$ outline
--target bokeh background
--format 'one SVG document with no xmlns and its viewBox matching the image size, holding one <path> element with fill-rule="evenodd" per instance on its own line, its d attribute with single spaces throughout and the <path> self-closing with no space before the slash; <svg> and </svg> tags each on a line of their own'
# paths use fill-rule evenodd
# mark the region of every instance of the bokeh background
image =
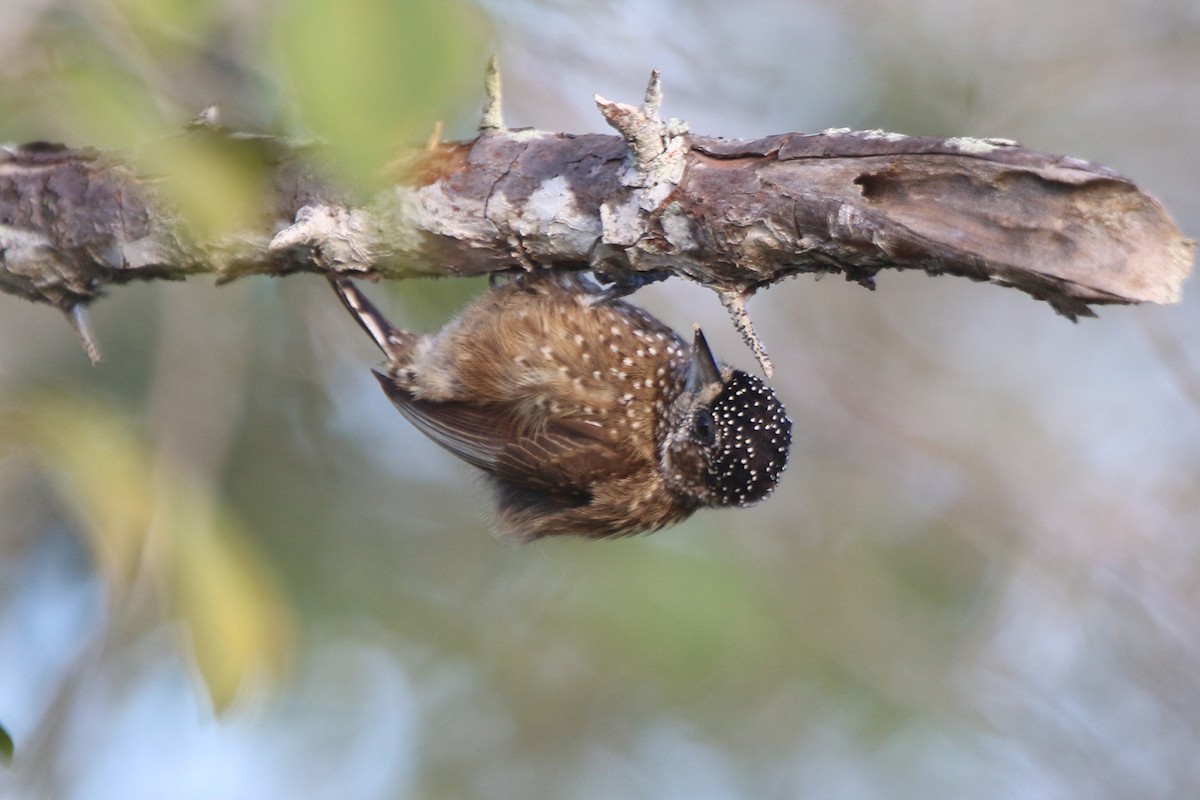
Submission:
<svg viewBox="0 0 1200 800">
<path fill-rule="evenodd" d="M 104 364 L 94 369 L 57 312 L 0 296 L 0 718 L 16 754 L 0 771 L 0 796 L 19 798 L 1133 798 L 1200 797 L 1200 314 L 1194 281 L 1177 307 L 1107 308 L 1074 326 L 1023 294 L 958 279 L 882 274 L 874 294 L 836 279 L 788 281 L 753 300 L 751 310 L 777 365 L 776 384 L 796 424 L 792 462 L 775 497 L 751 510 L 704 513 L 654 536 L 605 543 L 565 540 L 515 547 L 489 536 L 486 494 L 469 470 L 403 424 L 368 375 L 378 356 L 315 276 L 121 287 L 93 308 Z M 740 137 L 847 126 L 928 135 L 1000 136 L 1116 167 L 1163 201 L 1187 234 L 1200 236 L 1200 6 L 1193 0 L 1065 0 L 982 3 L 953 0 L 575 0 L 222 0 L 10 0 L 0 7 L 0 141 L 55 140 L 129 153 L 175 132 L 204 106 L 218 102 L 227 125 L 326 140 L 348 181 L 370 182 L 399 145 L 424 141 L 440 119 L 445 139 L 472 136 L 488 54 L 499 56 L 508 124 L 574 132 L 604 131 L 591 94 L 638 102 L 651 67 L 662 69 L 666 112 L 704 134 Z M 748 369 L 754 362 L 709 292 L 675 282 L 643 290 L 636 298 L 680 330 L 699 320 L 720 356 Z M 372 290 L 402 324 L 432 330 L 486 284 L 421 280 Z"/>
</svg>

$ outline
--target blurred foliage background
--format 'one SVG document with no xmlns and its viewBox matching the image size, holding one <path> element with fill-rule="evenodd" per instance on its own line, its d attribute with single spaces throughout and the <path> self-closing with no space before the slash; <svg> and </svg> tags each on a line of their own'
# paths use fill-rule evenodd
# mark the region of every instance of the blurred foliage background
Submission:
<svg viewBox="0 0 1200 800">
<path fill-rule="evenodd" d="M 316 277 L 121 287 L 92 313 L 106 362 L 93 369 L 58 313 L 0 296 L 0 723 L 16 743 L 12 766 L 0 767 L 0 795 L 24 798 L 739 798 L 1162 798 L 1200 795 L 1200 321 L 1194 284 L 1179 307 L 1111 308 L 1074 326 L 1021 294 L 958 280 L 884 274 L 875 294 L 835 280 L 787 282 L 751 303 L 797 431 L 791 466 L 776 497 L 749 511 L 709 512 L 651 537 L 604 543 L 558 540 L 516 548 L 488 536 L 488 499 L 471 472 L 402 423 L 367 373 L 377 355 Z M 705 134 L 738 137 L 848 125 L 934 135 L 1001 136 L 1115 166 L 1160 198 L 1188 234 L 1200 234 L 1200 6 L 1189 0 L 964 3 L 947 0 L 699 0 L 463 0 L 21 0 L 0 5 L 0 140 L 59 140 L 134 154 L 215 102 L 226 125 L 325 139 L 349 181 L 370 184 L 398 145 L 424 141 L 441 120 L 445 139 L 472 136 L 488 54 L 499 55 L 509 124 L 578 132 L 605 130 L 591 93 L 636 103 L 651 67 L 663 70 L 667 112 Z M 699 320 L 721 356 L 749 369 L 754 363 L 710 293 L 676 283 L 643 290 L 637 299 L 680 330 Z M 485 283 L 414 281 L 373 290 L 402 324 L 435 328 Z M 189 183 L 200 209 L 232 191 L 197 174 Z"/>
</svg>

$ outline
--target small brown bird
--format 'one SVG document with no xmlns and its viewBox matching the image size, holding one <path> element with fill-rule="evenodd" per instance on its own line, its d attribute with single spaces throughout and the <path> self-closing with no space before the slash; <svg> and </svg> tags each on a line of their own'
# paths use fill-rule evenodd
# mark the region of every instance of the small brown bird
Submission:
<svg viewBox="0 0 1200 800">
<path fill-rule="evenodd" d="M 388 358 L 386 373 L 374 373 L 398 410 L 436 443 L 485 472 L 496 491 L 497 527 L 502 535 L 523 541 L 562 533 L 601 538 L 655 530 L 688 518 L 698 507 L 747 506 L 771 494 L 787 462 L 792 426 L 773 390 L 756 377 L 717 363 L 697 325 L 691 346 L 647 312 L 623 300 L 607 300 L 572 275 L 526 274 L 479 297 L 438 333 L 420 336 L 394 328 L 347 278 L 329 278 L 343 302 Z"/>
</svg>

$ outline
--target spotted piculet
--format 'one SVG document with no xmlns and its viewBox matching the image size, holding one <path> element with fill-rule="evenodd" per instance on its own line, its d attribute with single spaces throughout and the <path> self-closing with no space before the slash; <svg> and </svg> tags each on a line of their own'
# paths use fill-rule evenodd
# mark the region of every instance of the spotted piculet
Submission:
<svg viewBox="0 0 1200 800">
<path fill-rule="evenodd" d="M 397 329 L 344 277 L 329 278 L 342 301 L 387 357 L 386 371 L 373 373 L 399 411 L 433 441 L 486 473 L 496 492 L 496 524 L 501 535 L 523 541 L 562 533 L 602 539 L 653 530 L 682 521 L 700 507 L 745 506 L 765 498 L 775 487 L 788 459 L 792 425 L 774 391 L 758 378 L 716 362 L 698 325 L 691 345 L 657 319 L 629 302 L 604 298 L 572 276 L 529 274 L 493 289 L 477 299 L 437 333 L 421 336 Z"/>
</svg>

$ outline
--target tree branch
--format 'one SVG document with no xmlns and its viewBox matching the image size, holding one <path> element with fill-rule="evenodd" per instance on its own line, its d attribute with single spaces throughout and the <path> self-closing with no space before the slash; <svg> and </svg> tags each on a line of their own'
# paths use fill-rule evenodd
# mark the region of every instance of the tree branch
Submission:
<svg viewBox="0 0 1200 800">
<path fill-rule="evenodd" d="M 1176 301 L 1192 263 L 1195 243 L 1183 236 L 1160 204 L 1125 177 L 1087 161 L 1029 151 L 1008 140 L 917 138 L 879 131 L 828 130 L 817 134 L 787 133 L 746 142 L 691 135 L 683 123 L 658 118 L 661 93 L 656 72 L 641 107 L 596 98 L 600 111 L 621 136 L 583 135 L 505 129 L 500 111 L 498 75 L 489 77 L 489 102 L 479 137 L 469 141 L 433 144 L 394 163 L 392 188 L 360 202 L 322 176 L 316 152 L 273 137 L 240 135 L 205 124 L 187 134 L 221 146 L 240 159 L 251 153 L 263 175 L 260 213 L 231 233 L 207 237 L 184 219 L 156 178 L 96 152 L 40 143 L 6 148 L 0 155 L 0 290 L 69 310 L 97 298 L 109 284 L 213 272 L 221 282 L 250 274 L 335 271 L 396 278 L 417 274 L 470 275 L 526 267 L 592 269 L 624 286 L 668 275 L 684 277 L 718 290 L 752 340 L 743 304 L 756 290 L 798 273 L 839 273 L 870 288 L 883 269 L 920 269 L 932 274 L 952 274 L 1020 289 L 1071 318 L 1092 314 L 1091 304 Z"/>
</svg>

